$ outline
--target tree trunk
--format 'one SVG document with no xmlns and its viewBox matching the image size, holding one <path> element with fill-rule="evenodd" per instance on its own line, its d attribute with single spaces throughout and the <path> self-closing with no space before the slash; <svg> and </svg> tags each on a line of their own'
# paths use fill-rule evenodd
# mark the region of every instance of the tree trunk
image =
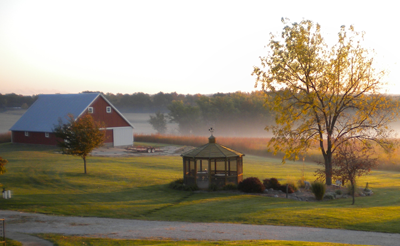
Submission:
<svg viewBox="0 0 400 246">
<path fill-rule="evenodd" d="M 84 174 L 87 174 L 86 167 L 86 157 L 82 157 L 84 162 Z"/>
<path fill-rule="evenodd" d="M 351 181 L 352 197 L 353 195 L 352 205 L 356 204 L 355 203 L 355 185 L 353 180 L 349 180 Z"/>
<path fill-rule="evenodd" d="M 332 185 L 332 154 L 327 154 L 324 156 L 325 164 L 326 181 L 326 185 Z"/>
</svg>

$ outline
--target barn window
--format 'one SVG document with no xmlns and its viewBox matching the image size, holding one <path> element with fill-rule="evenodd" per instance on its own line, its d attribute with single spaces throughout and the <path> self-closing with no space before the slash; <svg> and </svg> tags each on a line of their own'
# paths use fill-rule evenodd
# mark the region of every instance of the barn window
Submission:
<svg viewBox="0 0 400 246">
<path fill-rule="evenodd" d="M 25 133 L 24 133 L 27 138 L 29 136 L 29 132 L 25 131 Z"/>
<path fill-rule="evenodd" d="M 111 107 L 109 106 L 106 107 L 106 112 L 109 113 L 111 113 Z"/>
<path fill-rule="evenodd" d="M 45 132 L 45 137 L 48 138 L 49 138 L 49 133 L 47 132 Z"/>
<path fill-rule="evenodd" d="M 88 113 L 92 114 L 93 112 L 93 107 L 88 107 Z"/>
</svg>

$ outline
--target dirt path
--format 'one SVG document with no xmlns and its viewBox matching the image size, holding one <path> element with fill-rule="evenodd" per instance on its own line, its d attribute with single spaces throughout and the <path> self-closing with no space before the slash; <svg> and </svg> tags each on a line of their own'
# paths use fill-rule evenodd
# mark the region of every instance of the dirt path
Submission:
<svg viewBox="0 0 400 246">
<path fill-rule="evenodd" d="M 0 210 L 0 218 L 6 218 L 6 232 L 9 237 L 18 241 L 24 234 L 35 233 L 58 233 L 56 234 L 127 239 L 143 239 L 147 238 L 158 239 L 189 240 L 187 239 L 204 240 L 257 240 L 261 239 L 284 240 L 306 241 L 317 242 L 327 242 L 374 245 L 397 245 L 400 240 L 400 234 L 381 233 L 330 229 L 283 226 L 256 225 L 236 224 L 214 223 L 198 223 L 132 220 L 88 217 L 73 217 L 53 216 L 31 213 L 24 213 L 13 211 Z M 27 245 L 46 245 L 39 242 L 35 244 L 24 244 Z"/>
</svg>

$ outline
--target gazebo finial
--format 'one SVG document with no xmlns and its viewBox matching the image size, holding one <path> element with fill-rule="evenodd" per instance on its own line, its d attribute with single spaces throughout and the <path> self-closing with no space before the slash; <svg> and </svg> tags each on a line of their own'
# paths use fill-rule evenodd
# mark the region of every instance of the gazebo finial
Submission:
<svg viewBox="0 0 400 246">
<path fill-rule="evenodd" d="M 209 130 L 211 134 L 212 137 L 213 135 L 214 129 L 211 127 Z"/>
</svg>

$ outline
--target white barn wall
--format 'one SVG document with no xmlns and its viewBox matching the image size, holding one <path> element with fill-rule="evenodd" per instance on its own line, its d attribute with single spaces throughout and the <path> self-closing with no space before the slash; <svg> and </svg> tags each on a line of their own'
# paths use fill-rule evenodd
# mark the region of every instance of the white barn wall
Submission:
<svg viewBox="0 0 400 246">
<path fill-rule="evenodd" d="M 113 135 L 114 145 L 115 147 L 120 146 L 132 146 L 133 144 L 133 128 L 131 127 L 120 127 L 116 128 L 110 128 L 113 129 Z"/>
</svg>

